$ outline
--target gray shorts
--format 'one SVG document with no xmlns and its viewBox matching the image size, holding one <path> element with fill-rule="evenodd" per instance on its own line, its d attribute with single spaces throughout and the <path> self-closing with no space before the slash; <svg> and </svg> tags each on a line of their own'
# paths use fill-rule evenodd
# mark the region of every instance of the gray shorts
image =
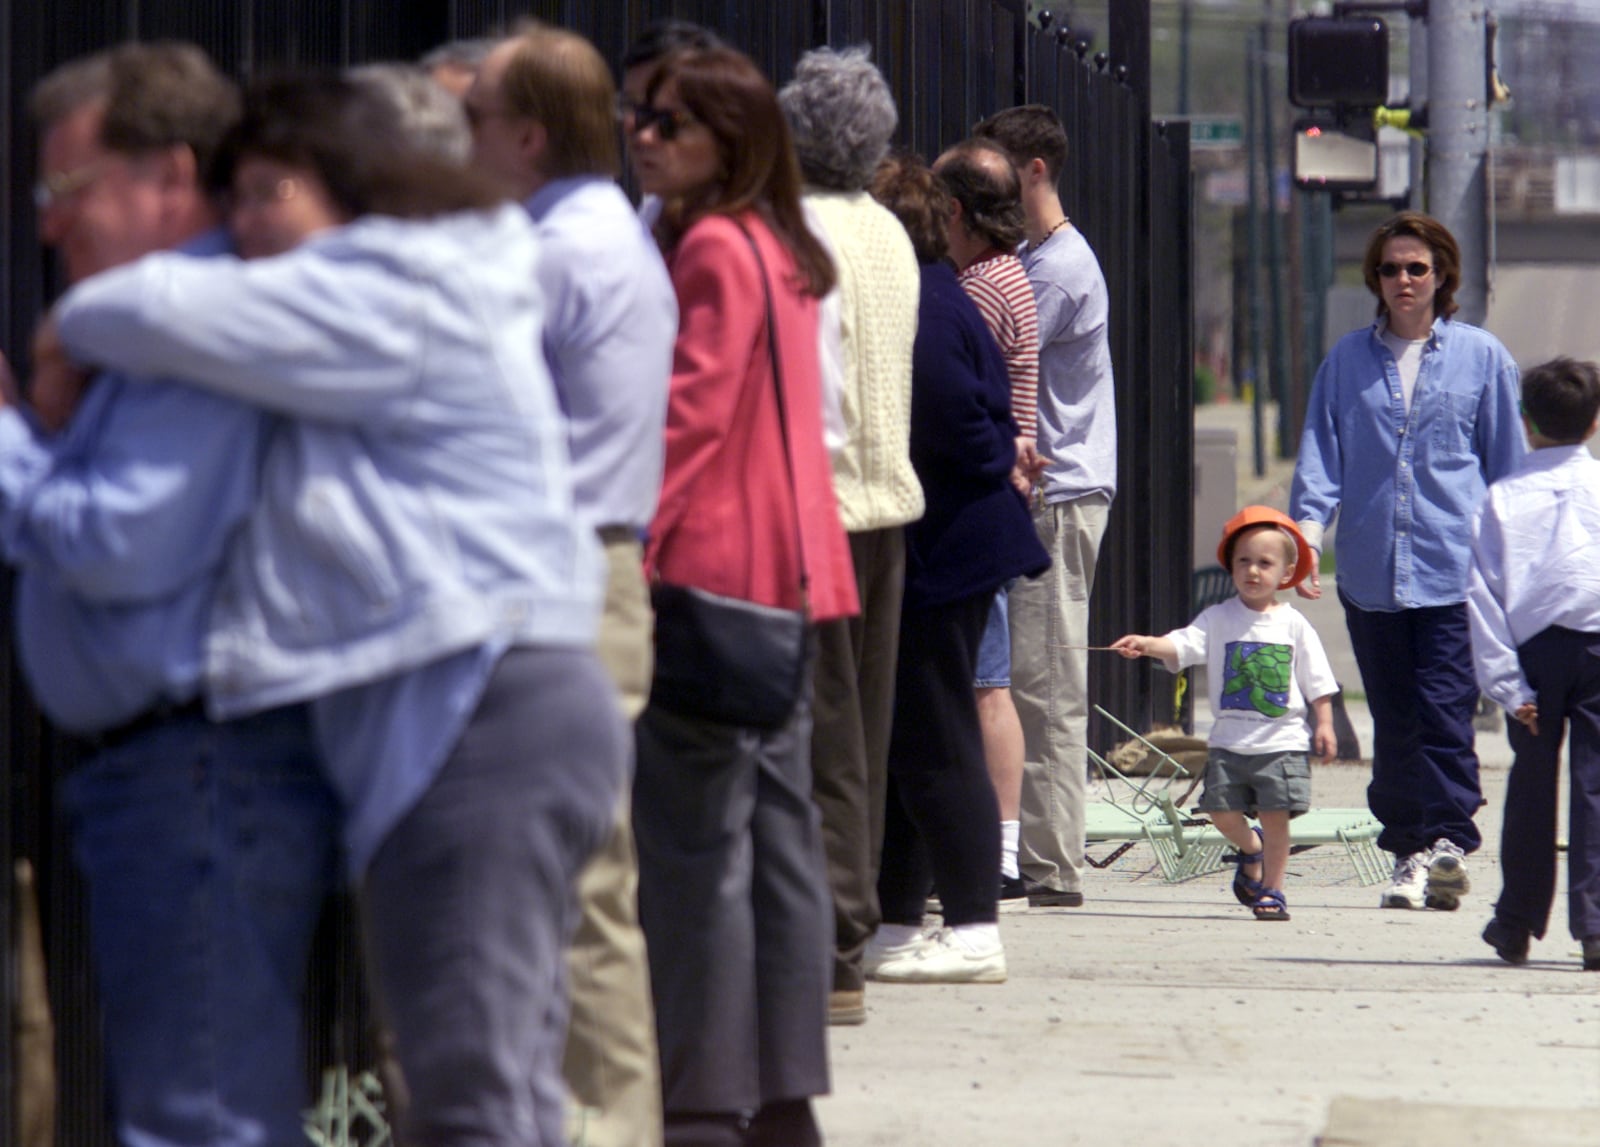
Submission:
<svg viewBox="0 0 1600 1147">
<path fill-rule="evenodd" d="M 1254 815 L 1259 811 L 1287 811 L 1293 816 L 1310 809 L 1311 780 L 1308 756 L 1306 752 L 1285 752 L 1258 754 L 1241 754 L 1213 747 L 1208 754 L 1204 791 L 1199 807 L 1206 812 L 1231 811 Z"/>
</svg>

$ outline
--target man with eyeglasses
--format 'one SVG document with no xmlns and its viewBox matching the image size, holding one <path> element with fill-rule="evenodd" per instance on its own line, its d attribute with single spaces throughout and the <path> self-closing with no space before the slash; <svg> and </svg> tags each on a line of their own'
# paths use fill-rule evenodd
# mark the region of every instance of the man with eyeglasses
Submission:
<svg viewBox="0 0 1600 1147">
<path fill-rule="evenodd" d="M 544 352 L 569 422 L 577 507 L 595 526 L 605 546 L 609 571 L 599 649 L 630 721 L 643 709 L 651 685 L 652 615 L 643 574 L 642 537 L 655 512 L 662 477 L 666 407 L 678 319 L 677 300 L 658 248 L 615 181 L 620 167 L 613 116 L 616 99 L 608 67 L 592 45 L 576 33 L 535 24 L 492 48 L 465 97 L 475 164 L 507 181 L 524 200 L 541 240 L 540 283 L 546 302 Z M 583 1140 L 597 1147 L 647 1147 L 663 1137 L 659 1067 L 644 941 L 637 919 L 637 861 L 626 792 L 611 839 L 579 878 L 579 924 L 568 954 L 571 1014 L 563 1074 L 584 1114 Z"/>
<path fill-rule="evenodd" d="M 67 426 L 52 437 L 12 404 L 0 409 L 0 539 L 18 571 L 16 633 L 24 673 L 51 721 L 87 742 L 88 758 L 62 779 L 60 800 L 84 877 L 115 1131 L 123 1144 L 220 1147 L 299 1143 L 306 1090 L 300 1051 L 300 1003 L 311 939 L 334 869 L 337 806 L 319 771 L 305 711 L 297 706 L 226 724 L 208 721 L 202 707 L 203 644 L 226 546 L 255 503 L 257 459 L 271 423 L 252 409 L 187 387 L 104 374 L 92 381 Z M 42 138 L 38 207 L 42 234 L 73 283 L 160 249 L 221 254 L 227 245 L 200 179 L 209 158 L 238 115 L 237 93 L 197 47 L 176 43 L 130 44 L 65 64 L 40 81 L 31 100 Z M 45 324 L 35 345 L 34 384 L 46 392 L 71 374 Z"/>
<path fill-rule="evenodd" d="M 1473 818 L 1482 801 L 1472 721 L 1477 701 L 1466 601 L 1471 522 L 1489 484 L 1512 472 L 1526 449 L 1518 413 L 1519 375 L 1510 353 L 1490 334 L 1453 318 L 1460 278 L 1460 250 L 1448 229 L 1427 215 L 1405 211 L 1382 224 L 1369 239 L 1363 264 L 1365 283 L 1377 298 L 1377 320 L 1339 340 L 1318 370 L 1310 400 L 1291 495 L 1291 515 L 1320 556 L 1325 530 L 1337 518 L 1338 590 L 1374 724 L 1373 776 L 1368 791 L 1369 808 L 1384 826 L 1377 843 L 1397 857 L 1392 878 L 1379 903 L 1384 908 L 1455 910 L 1470 887 L 1465 859 L 1482 842 Z M 1297 592 L 1311 599 L 1321 595 L 1316 566 Z"/>
</svg>

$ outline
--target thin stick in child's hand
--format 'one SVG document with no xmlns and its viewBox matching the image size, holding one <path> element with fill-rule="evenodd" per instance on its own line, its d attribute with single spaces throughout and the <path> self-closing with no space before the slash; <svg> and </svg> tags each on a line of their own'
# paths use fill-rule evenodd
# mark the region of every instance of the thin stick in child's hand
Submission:
<svg viewBox="0 0 1600 1147">
<path fill-rule="evenodd" d="M 1056 648 L 1071 650 L 1102 651 L 1116 651 L 1114 646 L 1071 645 L 1061 645 Z"/>
</svg>

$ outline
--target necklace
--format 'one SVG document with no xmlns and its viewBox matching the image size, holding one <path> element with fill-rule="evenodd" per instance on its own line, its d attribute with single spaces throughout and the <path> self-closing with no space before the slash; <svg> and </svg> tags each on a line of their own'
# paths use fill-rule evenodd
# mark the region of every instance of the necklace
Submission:
<svg viewBox="0 0 1600 1147">
<path fill-rule="evenodd" d="M 1046 231 L 1039 244 L 1041 246 L 1047 241 L 1059 230 L 1070 222 L 1068 217 L 1063 216 L 1063 218 Z"/>
</svg>

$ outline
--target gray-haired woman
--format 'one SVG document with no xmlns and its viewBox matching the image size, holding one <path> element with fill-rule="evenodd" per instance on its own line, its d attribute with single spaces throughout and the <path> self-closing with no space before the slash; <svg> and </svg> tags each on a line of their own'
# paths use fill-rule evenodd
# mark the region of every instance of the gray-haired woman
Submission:
<svg viewBox="0 0 1600 1147">
<path fill-rule="evenodd" d="M 919 266 L 904 227 L 866 192 L 898 122 L 889 87 L 864 48 L 839 52 L 824 48 L 805 54 L 779 98 L 792 130 L 806 186 L 807 219 L 831 248 L 840 279 L 838 341 L 823 351 L 838 363 L 842 425 L 835 441 L 833 473 L 841 518 L 849 536 L 861 607 L 860 617 L 818 626 L 812 792 L 820 811 L 836 920 L 836 947 L 830 1023 L 861 1023 L 865 1018 L 862 951 L 881 919 L 875 886 L 882 842 L 888 754 L 905 561 L 903 526 L 923 515 L 923 495 L 909 455 L 911 363 L 920 288 Z"/>
</svg>

